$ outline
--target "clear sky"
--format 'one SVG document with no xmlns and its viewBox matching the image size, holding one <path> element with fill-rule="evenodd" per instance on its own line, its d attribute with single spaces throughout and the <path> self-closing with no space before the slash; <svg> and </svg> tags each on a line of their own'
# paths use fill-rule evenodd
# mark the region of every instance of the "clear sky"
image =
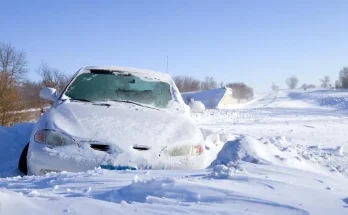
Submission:
<svg viewBox="0 0 348 215">
<path fill-rule="evenodd" d="M 72 74 L 85 65 L 116 65 L 151 69 L 162 72 L 166 72 L 166 56 L 169 56 L 169 75 L 185 75 L 203 78 L 208 75 L 214 76 L 218 81 L 231 82 L 244 82 L 259 91 L 269 91 L 272 81 L 284 88 L 286 76 L 297 75 L 301 83 L 319 84 L 319 78 L 327 74 L 335 81 L 342 66 L 348 66 L 348 0 L 241 0 L 237 1 L 231 0 L 123 0 L 98 1 L 84 0 L 36 1 L 3 0 L 0 5 L 0 42 L 6 42 L 26 52 L 30 71 L 28 77 L 33 80 L 38 78 L 35 72 L 42 60 L 68 74 Z"/>
</svg>

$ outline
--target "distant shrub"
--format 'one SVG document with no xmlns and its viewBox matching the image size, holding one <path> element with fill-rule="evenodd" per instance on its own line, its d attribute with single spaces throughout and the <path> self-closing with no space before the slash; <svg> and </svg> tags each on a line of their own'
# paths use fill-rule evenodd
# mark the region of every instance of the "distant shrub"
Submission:
<svg viewBox="0 0 348 215">
<path fill-rule="evenodd" d="M 254 92 L 252 88 L 248 86 L 244 83 L 230 83 L 225 86 L 228 87 L 232 89 L 232 94 L 233 98 L 237 99 L 239 101 L 243 99 L 247 99 L 247 100 L 253 97 L 254 96 Z"/>
<path fill-rule="evenodd" d="M 339 79 L 341 83 L 341 87 L 344 88 L 348 88 L 348 67 L 344 67 L 340 72 L 339 75 Z"/>
<path fill-rule="evenodd" d="M 316 85 L 310 84 L 308 84 L 307 87 L 307 89 L 311 89 L 316 88 Z"/>
<path fill-rule="evenodd" d="M 299 81 L 297 77 L 293 75 L 293 76 L 290 77 L 286 79 L 286 83 L 290 90 L 291 89 L 295 89 L 298 84 Z"/>
</svg>

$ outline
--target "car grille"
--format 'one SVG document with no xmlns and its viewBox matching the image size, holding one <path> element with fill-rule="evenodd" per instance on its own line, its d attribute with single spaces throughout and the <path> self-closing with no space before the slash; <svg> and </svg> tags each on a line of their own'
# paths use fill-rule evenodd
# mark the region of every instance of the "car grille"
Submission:
<svg viewBox="0 0 348 215">
<path fill-rule="evenodd" d="M 107 152 L 110 148 L 110 147 L 109 145 L 97 144 L 90 144 L 90 147 L 95 150 Z"/>
</svg>

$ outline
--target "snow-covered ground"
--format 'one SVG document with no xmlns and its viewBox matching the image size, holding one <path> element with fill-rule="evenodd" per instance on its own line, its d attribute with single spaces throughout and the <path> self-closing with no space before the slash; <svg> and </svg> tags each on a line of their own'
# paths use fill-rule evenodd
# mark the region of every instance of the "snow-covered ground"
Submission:
<svg viewBox="0 0 348 215">
<path fill-rule="evenodd" d="M 348 135 L 348 91 L 312 90 L 314 91 L 283 91 L 260 94 L 256 99 L 240 106 L 222 110 L 208 110 L 202 114 L 194 114 L 193 118 L 197 121 L 206 137 L 206 146 L 209 150 L 206 159 L 207 169 L 178 171 L 164 170 L 112 171 L 97 169 L 82 173 L 53 173 L 42 176 L 18 176 L 15 170 L 20 151 L 29 138 L 32 124 L 28 123 L 16 125 L 10 128 L 0 127 L 0 210 L 0 214 L 37 214 L 41 212 L 51 214 L 213 214 L 348 214 Z"/>
</svg>

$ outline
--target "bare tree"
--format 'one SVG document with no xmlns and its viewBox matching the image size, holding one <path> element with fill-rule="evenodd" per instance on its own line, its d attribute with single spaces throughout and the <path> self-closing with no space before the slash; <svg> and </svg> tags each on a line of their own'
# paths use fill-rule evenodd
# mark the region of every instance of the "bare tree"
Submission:
<svg viewBox="0 0 348 215">
<path fill-rule="evenodd" d="M 222 80 L 219 84 L 220 88 L 223 88 L 225 86 L 223 81 Z"/>
<path fill-rule="evenodd" d="M 293 76 L 290 77 L 286 79 L 286 84 L 288 85 L 289 89 L 295 89 L 298 84 L 299 81 L 297 77 L 293 75 Z"/>
<path fill-rule="evenodd" d="M 217 88 L 218 85 L 214 78 L 210 76 L 206 76 L 204 80 L 201 84 L 201 89 L 204 90 L 212 89 Z"/>
<path fill-rule="evenodd" d="M 275 85 L 277 84 L 272 83 L 272 87 L 271 87 L 273 91 L 275 91 L 279 90 L 279 86 Z"/>
<path fill-rule="evenodd" d="M 186 92 L 199 91 L 201 88 L 201 84 L 199 80 L 192 77 L 184 76 L 174 76 L 173 79 L 180 92 Z"/>
<path fill-rule="evenodd" d="M 25 53 L 21 51 L 15 49 L 12 45 L 4 43 L 0 43 L 0 68 L 1 76 L 2 80 L 8 81 L 8 82 L 12 81 L 16 81 L 17 83 L 24 79 L 27 72 L 27 67 L 26 69 L 27 63 Z"/>
<path fill-rule="evenodd" d="M 37 72 L 41 77 L 42 79 L 41 81 L 42 87 L 51 87 L 57 89 L 58 92 L 61 92 L 69 81 L 69 77 L 57 69 L 49 67 L 47 63 L 45 62 L 41 62 L 41 64 Z"/>
<path fill-rule="evenodd" d="M 16 122 L 22 120 L 17 117 L 15 111 L 21 110 L 22 103 L 20 99 L 19 87 L 20 83 L 24 78 L 27 71 L 26 66 L 27 64 L 25 54 L 21 51 L 16 50 L 11 44 L 0 43 L 0 125 L 9 125 Z"/>
<path fill-rule="evenodd" d="M 344 67 L 340 72 L 339 75 L 339 79 L 341 83 L 341 87 L 344 88 L 348 88 L 348 67 Z"/>
<path fill-rule="evenodd" d="M 321 85 L 321 87 L 326 88 L 330 87 L 330 77 L 328 76 L 324 76 L 324 78 L 322 79 L 320 79 Z"/>
<path fill-rule="evenodd" d="M 21 101 L 23 101 L 23 105 L 25 109 L 33 108 L 37 108 L 41 107 L 41 100 L 39 96 L 39 93 L 41 89 L 41 83 L 39 82 L 35 82 L 27 80 L 20 86 L 21 92 Z"/>
</svg>

